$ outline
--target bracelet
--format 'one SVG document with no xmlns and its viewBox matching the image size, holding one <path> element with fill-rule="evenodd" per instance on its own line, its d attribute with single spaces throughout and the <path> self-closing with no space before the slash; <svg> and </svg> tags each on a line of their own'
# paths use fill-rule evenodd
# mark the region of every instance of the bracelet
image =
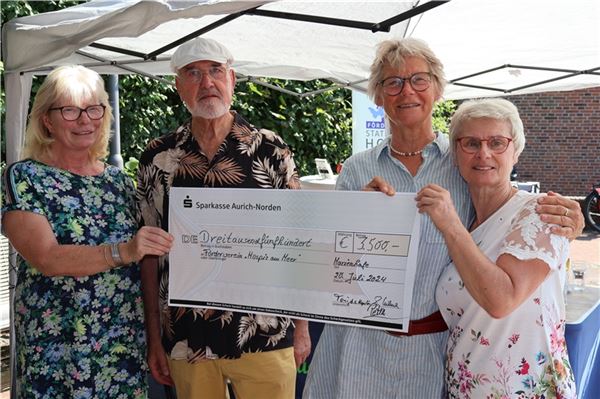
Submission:
<svg viewBox="0 0 600 399">
<path fill-rule="evenodd" d="M 118 245 L 118 243 L 112 243 L 114 244 L 110 244 L 111 254 L 113 260 L 115 264 L 115 266 L 119 266 L 123 264 L 123 261 L 121 257 Z"/>
<path fill-rule="evenodd" d="M 109 246 L 107 245 L 103 245 L 102 248 L 103 254 L 106 262 L 110 269 L 111 268 L 113 267 L 113 264 L 107 255 L 107 250 L 110 251 Z"/>
</svg>

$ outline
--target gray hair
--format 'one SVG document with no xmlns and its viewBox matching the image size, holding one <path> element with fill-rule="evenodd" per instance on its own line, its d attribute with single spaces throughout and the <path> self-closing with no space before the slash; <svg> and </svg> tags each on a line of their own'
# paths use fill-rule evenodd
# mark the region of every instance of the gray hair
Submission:
<svg viewBox="0 0 600 399">
<path fill-rule="evenodd" d="M 461 104 L 453 115 L 449 129 L 449 134 L 451 145 L 451 151 L 455 152 L 456 146 L 456 141 L 461 130 L 463 123 L 469 120 L 488 118 L 508 122 L 510 126 L 510 133 L 515 149 L 516 156 L 519 156 L 523 150 L 525 145 L 525 137 L 523 124 L 517 108 L 514 104 L 507 100 L 499 98 L 487 98 L 467 101 Z"/>
<path fill-rule="evenodd" d="M 446 82 L 443 69 L 443 64 L 424 41 L 413 38 L 405 38 L 403 39 L 397 39 L 385 40 L 378 44 L 375 58 L 370 68 L 370 74 L 368 82 L 367 92 L 371 100 L 375 100 L 378 93 L 379 83 L 383 78 L 383 69 L 385 65 L 389 65 L 395 68 L 402 68 L 407 57 L 417 57 L 422 59 L 429 65 L 429 72 L 433 75 L 434 84 L 440 96 L 443 94 L 444 89 Z"/>
</svg>

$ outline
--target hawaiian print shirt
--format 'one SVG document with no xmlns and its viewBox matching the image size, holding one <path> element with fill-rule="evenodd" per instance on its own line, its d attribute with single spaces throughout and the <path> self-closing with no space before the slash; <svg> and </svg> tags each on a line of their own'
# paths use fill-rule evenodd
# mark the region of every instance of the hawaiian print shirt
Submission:
<svg viewBox="0 0 600 399">
<path fill-rule="evenodd" d="M 17 280 L 14 296 L 14 318 L 16 353 L 16 398 L 143 398 L 147 397 L 146 352 L 139 266 L 134 264 L 83 277 L 57 276 L 46 276 L 19 255 L 17 259 Z M 134 182 L 118 169 L 107 165 L 103 173 L 96 176 L 80 176 L 30 159 L 11 164 L 5 173 L 3 213 L 13 211 L 31 212 L 46 218 L 60 245 L 98 245 L 127 241 L 136 233 L 137 225 Z"/>
<path fill-rule="evenodd" d="M 449 398 L 464 398 L 509 399 L 515 398 L 576 399 L 575 381 L 568 357 L 565 335 L 565 305 L 562 293 L 566 276 L 565 264 L 568 257 L 569 245 L 567 239 L 551 234 L 549 225 L 543 222 L 535 211 L 538 196 L 520 191 L 471 233 L 473 239 L 488 258 L 495 262 L 501 254 L 509 254 L 521 260 L 538 259 L 549 265 L 549 272 L 545 279 L 526 300 L 508 315 L 499 319 L 493 318 L 471 297 L 453 263 L 446 269 L 440 278 L 436 292 L 436 298 L 443 316 L 449 326 L 450 334 L 447 345 L 447 361 L 445 377 Z"/>
<path fill-rule="evenodd" d="M 296 189 L 301 187 L 291 151 L 279 136 L 268 130 L 258 130 L 234 112 L 234 122 L 230 132 L 211 161 L 203 153 L 191 132 L 191 121 L 186 123 L 173 132 L 150 142 L 141 157 L 138 174 L 137 198 L 141 209 L 142 224 L 168 228 L 169 187 L 201 187 L 283 189 Z M 191 362 L 204 359 L 237 358 L 243 353 L 281 349 L 293 346 L 293 324 L 289 318 L 198 308 L 168 307 L 168 256 L 159 258 L 159 307 L 161 311 L 162 337 L 164 347 L 173 359 L 186 359 Z"/>
</svg>

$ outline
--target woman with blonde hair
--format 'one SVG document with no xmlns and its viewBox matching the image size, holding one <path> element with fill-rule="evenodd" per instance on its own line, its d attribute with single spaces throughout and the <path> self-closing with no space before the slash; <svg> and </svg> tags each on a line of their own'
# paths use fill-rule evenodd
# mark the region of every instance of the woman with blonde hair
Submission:
<svg viewBox="0 0 600 399">
<path fill-rule="evenodd" d="M 159 228 L 144 227 L 137 232 L 136 209 L 133 183 L 122 171 L 101 161 L 106 156 L 112 114 L 102 78 L 95 72 L 81 66 L 62 66 L 47 75 L 36 96 L 29 119 L 22 160 L 9 166 L 4 175 L 4 202 L 2 210 L 2 230 L 17 251 L 17 279 L 14 298 L 14 317 L 16 352 L 16 398 L 118 398 L 143 398 L 147 395 L 143 315 L 138 261 L 146 255 L 162 255 L 169 251 L 173 237 Z"/>
</svg>

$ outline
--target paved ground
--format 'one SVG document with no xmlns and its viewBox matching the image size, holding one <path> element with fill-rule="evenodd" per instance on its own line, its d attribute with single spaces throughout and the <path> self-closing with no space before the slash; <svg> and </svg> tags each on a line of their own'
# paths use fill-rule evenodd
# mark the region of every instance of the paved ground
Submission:
<svg viewBox="0 0 600 399">
<path fill-rule="evenodd" d="M 590 229 L 585 231 L 583 235 L 571 243 L 571 265 L 574 270 L 584 270 L 584 280 L 585 290 L 573 290 L 571 284 L 567 294 L 567 322 L 576 322 L 600 300 L 600 234 Z M 573 275 L 570 275 L 570 282 L 573 283 Z"/>
</svg>

